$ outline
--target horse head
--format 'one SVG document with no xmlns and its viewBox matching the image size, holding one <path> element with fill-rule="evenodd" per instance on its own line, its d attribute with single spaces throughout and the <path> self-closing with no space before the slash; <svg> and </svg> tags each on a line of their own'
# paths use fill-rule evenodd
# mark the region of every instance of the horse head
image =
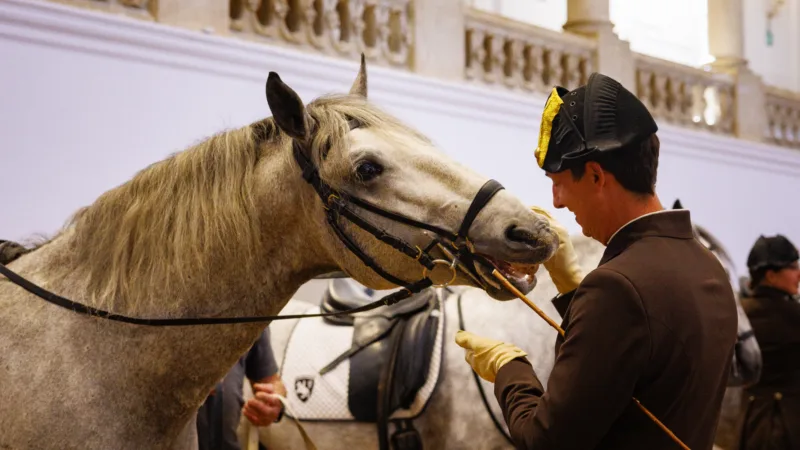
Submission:
<svg viewBox="0 0 800 450">
<path fill-rule="evenodd" d="M 539 264 L 551 257 L 558 245 L 558 239 L 545 218 L 537 214 L 506 190 L 493 191 L 481 208 L 469 208 L 488 179 L 448 157 L 426 137 L 367 101 L 368 88 L 366 66 L 362 55 L 360 70 L 348 94 L 321 97 L 307 104 L 275 73 L 270 73 L 265 90 L 273 121 L 286 145 L 292 148 L 297 179 L 305 178 L 305 199 L 297 207 L 303 209 L 308 223 L 320 224 L 318 239 L 319 254 L 331 259 L 335 267 L 366 286 L 377 289 L 389 289 L 398 285 L 368 266 L 358 253 L 374 261 L 374 265 L 395 277 L 410 283 L 423 277 L 418 255 L 428 253 L 439 263 L 427 271 L 433 283 L 478 286 L 486 289 L 493 298 L 506 300 L 514 297 L 499 286 L 490 274 L 495 267 L 521 291 L 530 292 L 535 284 L 534 276 Z M 473 216 L 463 242 L 471 250 L 458 261 L 477 257 L 469 263 L 475 270 L 457 271 L 441 261 L 451 261 L 459 254 L 454 247 L 445 245 L 428 246 L 443 234 L 457 235 L 467 216 Z M 400 252 L 397 245 L 375 236 L 392 237 L 402 242 Z M 371 233 L 353 215 L 374 226 Z"/>
</svg>

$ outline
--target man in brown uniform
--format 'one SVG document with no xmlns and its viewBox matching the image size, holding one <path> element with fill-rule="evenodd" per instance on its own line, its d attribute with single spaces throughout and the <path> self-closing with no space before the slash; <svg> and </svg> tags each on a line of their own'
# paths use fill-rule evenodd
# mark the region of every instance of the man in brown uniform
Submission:
<svg viewBox="0 0 800 450">
<path fill-rule="evenodd" d="M 466 349 L 466 359 L 480 376 L 495 383 L 495 392 L 517 449 L 633 449 L 640 450 L 679 449 L 678 444 L 631 401 L 634 396 L 691 450 L 711 450 L 737 335 L 737 312 L 731 286 L 720 262 L 694 238 L 688 210 L 664 210 L 654 191 L 659 149 L 656 123 L 642 103 L 614 79 L 593 73 L 586 85 L 571 91 L 557 86 L 549 96 L 543 115 L 537 160 L 553 183 L 554 206 L 571 210 L 584 233 L 607 246 L 598 268 L 589 273 L 573 292 L 563 292 L 553 301 L 563 318 L 564 338 L 557 338 L 555 363 L 545 390 L 520 349 L 512 345 L 459 331 L 455 341 Z"/>
<path fill-rule="evenodd" d="M 760 379 L 757 384 L 746 388 L 740 427 L 738 450 L 800 450 L 800 305 L 796 298 L 800 281 L 799 253 L 795 246 L 783 235 L 769 237 L 760 236 L 752 248 L 747 260 L 751 281 L 752 295 L 741 300 L 742 306 L 749 319 L 762 352 L 763 366 Z"/>
</svg>

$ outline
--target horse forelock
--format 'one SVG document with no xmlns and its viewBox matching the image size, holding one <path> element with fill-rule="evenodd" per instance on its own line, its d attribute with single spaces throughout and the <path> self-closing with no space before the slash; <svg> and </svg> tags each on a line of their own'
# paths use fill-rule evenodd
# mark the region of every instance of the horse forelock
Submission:
<svg viewBox="0 0 800 450">
<path fill-rule="evenodd" d="M 398 119 L 360 97 L 352 95 L 326 95 L 315 100 L 307 106 L 308 115 L 312 118 L 312 140 L 311 145 L 312 157 L 320 167 L 322 177 L 334 187 L 339 187 L 340 181 L 347 178 L 353 169 L 351 162 L 344 154 L 347 144 L 346 136 L 351 129 L 349 122 L 354 120 L 359 126 L 396 144 L 396 148 L 418 148 L 422 147 L 433 148 L 432 144 L 428 138 L 419 132 L 403 123 Z M 335 156 L 329 160 L 328 156 Z"/>
</svg>

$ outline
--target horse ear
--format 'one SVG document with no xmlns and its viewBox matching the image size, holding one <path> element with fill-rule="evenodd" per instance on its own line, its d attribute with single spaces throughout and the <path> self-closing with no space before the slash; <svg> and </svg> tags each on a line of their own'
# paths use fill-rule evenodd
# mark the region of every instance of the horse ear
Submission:
<svg viewBox="0 0 800 450">
<path fill-rule="evenodd" d="M 299 95 L 281 80 L 277 73 L 270 71 L 266 84 L 266 95 L 267 101 L 275 122 L 278 127 L 291 137 L 300 140 L 304 140 L 308 137 L 309 127 L 309 123 L 307 113 L 304 105 Z"/>
<path fill-rule="evenodd" d="M 362 51 L 361 55 L 360 68 L 357 76 L 349 92 L 349 93 L 353 95 L 357 95 L 362 97 L 367 98 L 367 77 L 365 57 L 364 53 Z"/>
<path fill-rule="evenodd" d="M 676 199 L 672 207 L 672 209 L 683 209 L 683 207 L 679 199 Z"/>
</svg>

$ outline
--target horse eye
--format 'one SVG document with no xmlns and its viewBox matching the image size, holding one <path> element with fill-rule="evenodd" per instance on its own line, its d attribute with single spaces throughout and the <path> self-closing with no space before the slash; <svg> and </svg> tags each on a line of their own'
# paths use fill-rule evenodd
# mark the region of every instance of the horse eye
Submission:
<svg viewBox="0 0 800 450">
<path fill-rule="evenodd" d="M 360 181 L 367 182 L 372 180 L 380 175 L 383 171 L 383 167 L 379 164 L 374 162 L 368 161 L 363 162 L 359 163 L 356 169 L 356 174 Z"/>
</svg>

